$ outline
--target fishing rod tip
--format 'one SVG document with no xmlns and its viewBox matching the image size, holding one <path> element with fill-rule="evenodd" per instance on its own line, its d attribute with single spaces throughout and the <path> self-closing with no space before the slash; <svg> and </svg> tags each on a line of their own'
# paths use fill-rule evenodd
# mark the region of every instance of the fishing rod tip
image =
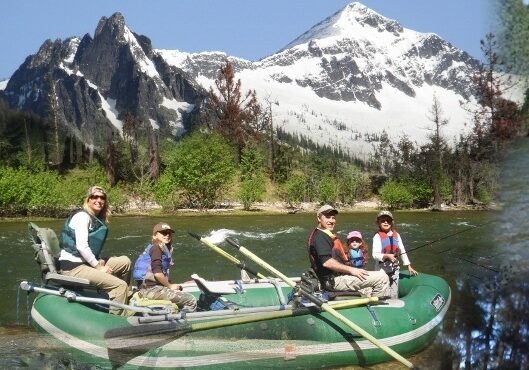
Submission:
<svg viewBox="0 0 529 370">
<path fill-rule="evenodd" d="M 198 240 L 202 239 L 201 238 L 198 234 L 192 232 L 188 232 L 189 235 L 194 238 Z"/>
</svg>

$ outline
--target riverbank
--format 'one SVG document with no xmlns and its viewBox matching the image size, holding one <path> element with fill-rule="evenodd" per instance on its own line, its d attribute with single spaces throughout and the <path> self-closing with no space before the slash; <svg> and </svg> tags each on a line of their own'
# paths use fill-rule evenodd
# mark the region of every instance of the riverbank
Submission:
<svg viewBox="0 0 529 370">
<path fill-rule="evenodd" d="M 244 210 L 243 203 L 233 202 L 228 202 L 220 203 L 217 208 L 207 209 L 202 209 L 182 208 L 169 211 L 164 209 L 156 203 L 131 201 L 119 210 L 113 212 L 112 217 L 150 216 L 155 217 L 186 216 L 221 215 L 270 215 L 293 214 L 314 214 L 323 203 L 315 202 L 305 202 L 301 203 L 295 207 L 291 207 L 284 202 L 258 202 L 253 204 L 250 210 Z M 374 199 L 358 202 L 352 205 L 335 205 L 340 213 L 363 213 L 376 212 L 384 208 L 375 197 Z M 456 206 L 443 204 L 440 211 L 482 211 L 500 210 L 502 207 L 496 204 L 482 205 L 466 205 Z M 59 219 L 65 218 L 69 212 L 65 210 L 64 215 L 56 217 L 34 215 L 22 216 L 15 216 L 11 217 L 7 216 L 0 217 L 0 221 L 5 222 L 11 221 L 28 220 L 37 221 Z M 433 212 L 432 208 L 404 209 L 396 211 L 417 212 Z"/>
<path fill-rule="evenodd" d="M 196 209 L 184 208 L 175 210 L 171 212 L 165 211 L 160 207 L 154 204 L 148 205 L 143 204 L 141 205 L 132 203 L 117 215 L 130 216 L 138 215 L 137 216 L 196 215 L 212 214 L 219 215 L 225 214 L 234 215 L 250 215 L 254 214 L 265 215 L 284 214 L 311 213 L 315 213 L 322 203 L 316 202 L 305 202 L 293 207 L 288 206 L 285 202 L 258 202 L 253 204 L 250 210 L 244 210 L 243 203 L 232 202 L 221 203 L 217 208 L 209 209 Z M 376 198 L 359 202 L 352 205 L 337 205 L 336 208 L 342 213 L 376 212 L 384 208 Z M 463 211 L 498 210 L 497 204 L 481 205 L 466 205 L 456 206 L 443 204 L 440 211 Z M 432 212 L 432 208 L 425 208 L 415 209 L 403 209 L 398 211 L 428 212 Z"/>
</svg>

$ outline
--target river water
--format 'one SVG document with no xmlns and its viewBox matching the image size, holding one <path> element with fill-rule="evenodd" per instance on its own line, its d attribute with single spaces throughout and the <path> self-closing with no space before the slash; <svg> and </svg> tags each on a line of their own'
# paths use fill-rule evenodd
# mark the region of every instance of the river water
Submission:
<svg viewBox="0 0 529 370">
<path fill-rule="evenodd" d="M 491 314 L 490 288 L 499 286 L 503 295 L 510 295 L 510 287 L 518 285 L 504 282 L 525 276 L 525 268 L 516 261 L 526 254 L 528 235 L 526 218 L 529 214 L 528 192 L 529 144 L 524 140 L 515 146 L 504 167 L 502 194 L 503 211 L 398 212 L 394 212 L 397 227 L 405 242 L 413 265 L 416 270 L 442 276 L 449 282 L 453 293 L 452 304 L 436 341 L 425 350 L 411 357 L 412 362 L 424 369 L 473 368 L 486 362 L 479 353 L 484 349 L 492 350 L 502 339 L 498 332 L 513 323 L 495 320 L 493 338 L 482 339 L 488 332 Z M 111 219 L 109 236 L 103 253 L 110 255 L 128 255 L 133 261 L 149 239 L 153 224 L 164 220 L 177 230 L 174 240 L 176 248 L 172 280 L 178 282 L 189 280 L 192 273 L 197 273 L 208 280 L 239 278 L 239 271 L 227 261 L 189 236 L 186 232 L 194 232 L 202 236 L 217 235 L 231 236 L 286 275 L 297 276 L 309 266 L 305 247 L 306 239 L 316 220 L 314 214 L 233 216 L 213 215 L 157 217 L 115 217 Z M 39 274 L 27 234 L 27 222 L 4 221 L 0 223 L 1 293 L 3 298 L 0 302 L 0 368 L 92 369 L 87 365 L 64 357 L 60 351 L 50 346 L 27 326 L 27 297 L 25 293 L 17 294 L 17 288 L 21 280 L 39 281 Z M 353 229 L 362 231 L 368 241 L 375 231 L 375 212 L 338 214 L 337 231 L 343 235 Z M 60 232 L 64 220 L 37 222 Z M 391 369 L 398 365 L 391 362 L 370 367 L 374 369 Z M 245 258 L 223 242 L 226 250 L 240 259 Z"/>
</svg>

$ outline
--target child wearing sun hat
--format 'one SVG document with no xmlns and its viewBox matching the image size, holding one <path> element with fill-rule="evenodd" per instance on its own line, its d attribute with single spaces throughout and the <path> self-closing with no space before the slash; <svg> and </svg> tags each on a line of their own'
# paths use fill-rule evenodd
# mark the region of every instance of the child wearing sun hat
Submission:
<svg viewBox="0 0 529 370">
<path fill-rule="evenodd" d="M 366 263 L 368 256 L 368 250 L 367 245 L 363 239 L 362 234 L 358 231 L 350 231 L 347 236 L 347 247 L 349 251 L 350 258 L 350 262 L 353 267 L 362 268 L 366 268 Z"/>
</svg>

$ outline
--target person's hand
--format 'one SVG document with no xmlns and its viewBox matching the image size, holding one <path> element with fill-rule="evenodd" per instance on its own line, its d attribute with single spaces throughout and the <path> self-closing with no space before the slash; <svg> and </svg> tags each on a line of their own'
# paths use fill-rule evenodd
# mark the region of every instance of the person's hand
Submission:
<svg viewBox="0 0 529 370">
<path fill-rule="evenodd" d="M 112 268 L 110 266 L 98 264 L 96 267 L 97 270 L 110 274 L 113 272 Z"/>
<path fill-rule="evenodd" d="M 418 272 L 414 269 L 413 269 L 411 265 L 408 265 L 408 270 L 410 274 L 410 275 L 414 276 L 418 275 Z"/>
<path fill-rule="evenodd" d="M 367 279 L 366 278 L 369 274 L 369 272 L 363 269 L 351 267 L 350 274 L 351 275 L 356 277 L 363 281 Z"/>
<path fill-rule="evenodd" d="M 384 254 L 384 259 L 390 261 L 391 263 L 395 263 L 397 260 L 397 259 L 394 254 Z"/>
<path fill-rule="evenodd" d="M 181 285 L 177 284 L 171 284 L 170 287 L 171 289 L 181 291 L 183 289 Z"/>
</svg>

